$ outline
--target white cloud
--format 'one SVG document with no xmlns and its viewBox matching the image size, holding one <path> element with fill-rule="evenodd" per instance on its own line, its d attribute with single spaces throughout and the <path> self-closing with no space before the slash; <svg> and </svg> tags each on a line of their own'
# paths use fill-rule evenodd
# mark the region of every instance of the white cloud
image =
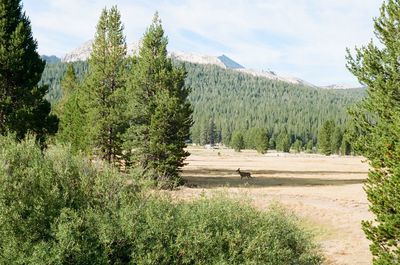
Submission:
<svg viewBox="0 0 400 265">
<path fill-rule="evenodd" d="M 273 69 L 293 75 L 299 74 L 301 78 L 319 84 L 328 84 L 334 82 L 351 82 L 355 81 L 345 68 L 345 48 L 365 44 L 373 35 L 373 25 L 372 18 L 379 14 L 379 7 L 384 0 L 278 0 L 222 0 L 218 1 L 210 0 L 160 0 L 156 1 L 132 0 L 44 0 L 46 8 L 35 9 L 35 0 L 24 0 L 25 7 L 32 21 L 35 36 L 39 42 L 41 53 L 62 55 L 93 36 L 97 20 L 103 7 L 118 4 L 126 30 L 127 40 L 130 42 L 139 38 L 150 23 L 153 13 L 158 9 L 170 41 L 170 48 L 217 55 L 224 53 L 248 67 L 253 68 Z M 204 37 L 203 41 L 182 34 L 182 30 L 191 31 L 194 35 Z"/>
</svg>

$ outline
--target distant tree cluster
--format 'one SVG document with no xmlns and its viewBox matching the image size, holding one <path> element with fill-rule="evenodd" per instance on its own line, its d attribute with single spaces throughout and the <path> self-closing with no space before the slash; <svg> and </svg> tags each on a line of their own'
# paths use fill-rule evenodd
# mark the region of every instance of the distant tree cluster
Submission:
<svg viewBox="0 0 400 265">
<path fill-rule="evenodd" d="M 61 87 L 61 83 L 63 78 L 67 71 L 68 65 L 72 65 L 74 70 L 74 74 L 76 77 L 77 81 L 81 81 L 88 72 L 88 62 L 78 61 L 71 64 L 61 62 L 57 62 L 53 63 L 47 62 L 46 66 L 43 71 L 42 76 L 39 82 L 39 86 L 48 86 L 48 91 L 45 97 L 47 100 L 53 104 L 58 101 L 63 97 L 63 90 Z"/>
<path fill-rule="evenodd" d="M 191 132 L 191 138 L 193 142 L 201 145 L 210 144 L 212 139 L 217 139 L 221 143 L 229 146 L 234 132 L 241 132 L 246 140 L 246 134 L 254 134 L 253 130 L 261 129 L 266 130 L 270 148 L 275 148 L 279 137 L 282 141 L 289 139 L 288 143 L 278 143 L 278 149 L 288 150 L 298 139 L 304 147 L 311 139 L 315 147 L 317 143 L 318 133 L 323 123 L 327 120 L 333 120 L 335 124 L 344 130 L 349 119 L 347 112 L 348 107 L 361 100 L 364 95 L 364 89 L 336 90 L 325 90 L 256 77 L 233 70 L 223 69 L 217 66 L 184 63 L 188 73 L 186 81 L 186 85 L 192 89 L 189 98 L 194 108 L 193 118 L 194 122 Z M 253 143 L 245 141 L 246 148 L 254 148 Z M 285 139 L 284 134 L 288 135 Z"/>
<path fill-rule="evenodd" d="M 351 138 L 351 133 L 352 127 L 345 128 L 345 130 L 338 126 L 336 126 L 334 122 L 331 120 L 325 122 L 319 131 L 318 138 L 318 148 L 321 153 L 327 155 L 335 154 L 342 155 L 349 155 L 352 153 Z"/>
</svg>

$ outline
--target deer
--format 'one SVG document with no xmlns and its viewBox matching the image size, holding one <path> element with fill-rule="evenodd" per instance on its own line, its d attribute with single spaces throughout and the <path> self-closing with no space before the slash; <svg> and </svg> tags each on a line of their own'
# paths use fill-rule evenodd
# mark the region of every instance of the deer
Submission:
<svg viewBox="0 0 400 265">
<path fill-rule="evenodd" d="M 249 178 L 253 178 L 252 177 L 250 172 L 246 172 L 240 171 L 240 168 L 239 168 L 235 171 L 238 172 L 241 178 L 242 179 L 246 177 L 249 179 Z"/>
</svg>

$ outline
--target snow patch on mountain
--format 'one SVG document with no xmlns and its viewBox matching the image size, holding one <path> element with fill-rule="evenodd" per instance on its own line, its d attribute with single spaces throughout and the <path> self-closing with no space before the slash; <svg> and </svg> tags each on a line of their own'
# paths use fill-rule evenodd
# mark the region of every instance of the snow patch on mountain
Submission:
<svg viewBox="0 0 400 265">
<path fill-rule="evenodd" d="M 196 53 L 187 52 L 175 51 L 174 51 L 170 53 L 170 57 L 173 59 L 192 63 L 203 64 L 209 64 L 216 65 L 223 68 L 226 68 L 225 64 L 220 60 L 217 58 L 219 57 L 204 55 Z"/>
</svg>

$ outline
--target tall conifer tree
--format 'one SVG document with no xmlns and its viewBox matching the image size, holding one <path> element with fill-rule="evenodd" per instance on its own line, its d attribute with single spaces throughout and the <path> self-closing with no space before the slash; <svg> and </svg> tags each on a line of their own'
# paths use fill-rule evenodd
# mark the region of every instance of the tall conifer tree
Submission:
<svg viewBox="0 0 400 265">
<path fill-rule="evenodd" d="M 368 87 L 367 91 L 368 95 L 356 109 L 352 111 L 354 122 L 359 133 L 356 139 L 356 148 L 369 160 L 371 167 L 365 187 L 370 205 L 370 209 L 375 216 L 374 221 L 363 222 L 363 228 L 368 238 L 371 242 L 370 249 L 374 257 L 374 264 L 399 264 L 400 258 L 400 159 L 400 47 L 400 0 L 388 0 L 383 3 L 379 17 L 375 19 L 375 35 L 382 44 L 378 46 L 371 41 L 368 45 L 356 49 L 355 56 L 348 55 L 348 68 L 358 79 L 361 83 Z"/>
<path fill-rule="evenodd" d="M 332 146 L 332 137 L 334 130 L 334 126 L 335 128 L 334 122 L 331 120 L 327 121 L 325 121 L 318 134 L 318 148 L 322 154 L 324 154 L 328 156 L 332 154 L 333 153 Z"/>
<path fill-rule="evenodd" d="M 73 93 L 74 93 L 76 89 L 78 84 L 77 79 L 74 68 L 72 64 L 68 64 L 66 70 L 66 71 L 61 82 L 62 98 L 55 104 L 54 109 L 61 121 L 63 118 L 63 114 L 65 105 L 68 101 Z"/>
<path fill-rule="evenodd" d="M 87 121 L 85 115 L 86 111 L 82 105 L 78 82 L 73 65 L 69 64 L 62 80 L 61 85 L 63 97 L 54 107 L 56 112 L 60 119 L 60 127 L 57 135 L 57 139 L 64 143 L 70 143 L 73 151 L 88 151 L 89 146 L 86 128 Z"/>
<path fill-rule="evenodd" d="M 30 22 L 22 10 L 20 0 L 2 0 L 0 3 L 0 134 L 5 134 L 8 132 L 15 132 L 18 139 L 23 138 L 28 131 L 35 133 L 40 141 L 43 142 L 47 134 L 53 134 L 57 131 L 58 125 L 58 121 L 57 117 L 53 115 L 49 115 L 51 108 L 49 103 L 43 98 L 47 92 L 47 87 L 43 86 L 39 88 L 38 84 L 45 66 L 45 62 L 40 57 L 36 50 L 37 44 L 33 37 Z"/>
<path fill-rule="evenodd" d="M 331 148 L 332 154 L 339 154 L 343 139 L 343 135 L 342 130 L 339 126 L 336 126 L 336 127 L 332 133 L 331 140 Z"/>
<path fill-rule="evenodd" d="M 258 153 L 259 153 L 263 154 L 267 152 L 269 143 L 268 136 L 266 130 L 260 128 L 256 130 L 256 134 L 254 136 L 255 139 L 254 140 L 255 147 Z"/>
<path fill-rule="evenodd" d="M 126 127 L 126 120 L 124 119 L 125 97 L 126 70 L 127 68 L 126 62 L 127 48 L 125 38 L 123 34 L 123 27 L 118 9 L 114 6 L 110 10 L 104 9 L 99 20 L 93 44 L 93 49 L 89 59 L 89 71 L 82 87 L 81 99 L 81 105 L 87 119 L 87 131 L 89 139 L 90 147 L 94 149 L 99 156 L 110 162 L 116 161 L 122 153 L 122 144 L 121 135 Z"/>
<path fill-rule="evenodd" d="M 138 57 L 134 59 L 131 76 L 128 87 L 131 96 L 128 109 L 131 125 L 126 134 L 126 150 L 132 150 L 131 160 L 142 169 L 146 175 L 154 179 L 170 182 L 180 181 L 179 170 L 184 164 L 184 160 L 189 154 L 184 150 L 185 142 L 189 137 L 189 132 L 192 121 L 192 109 L 187 99 L 189 92 L 184 83 L 186 72 L 183 68 L 174 67 L 170 58 L 167 58 L 167 41 L 158 14 L 156 14 L 151 25 L 144 35 Z"/>
</svg>

